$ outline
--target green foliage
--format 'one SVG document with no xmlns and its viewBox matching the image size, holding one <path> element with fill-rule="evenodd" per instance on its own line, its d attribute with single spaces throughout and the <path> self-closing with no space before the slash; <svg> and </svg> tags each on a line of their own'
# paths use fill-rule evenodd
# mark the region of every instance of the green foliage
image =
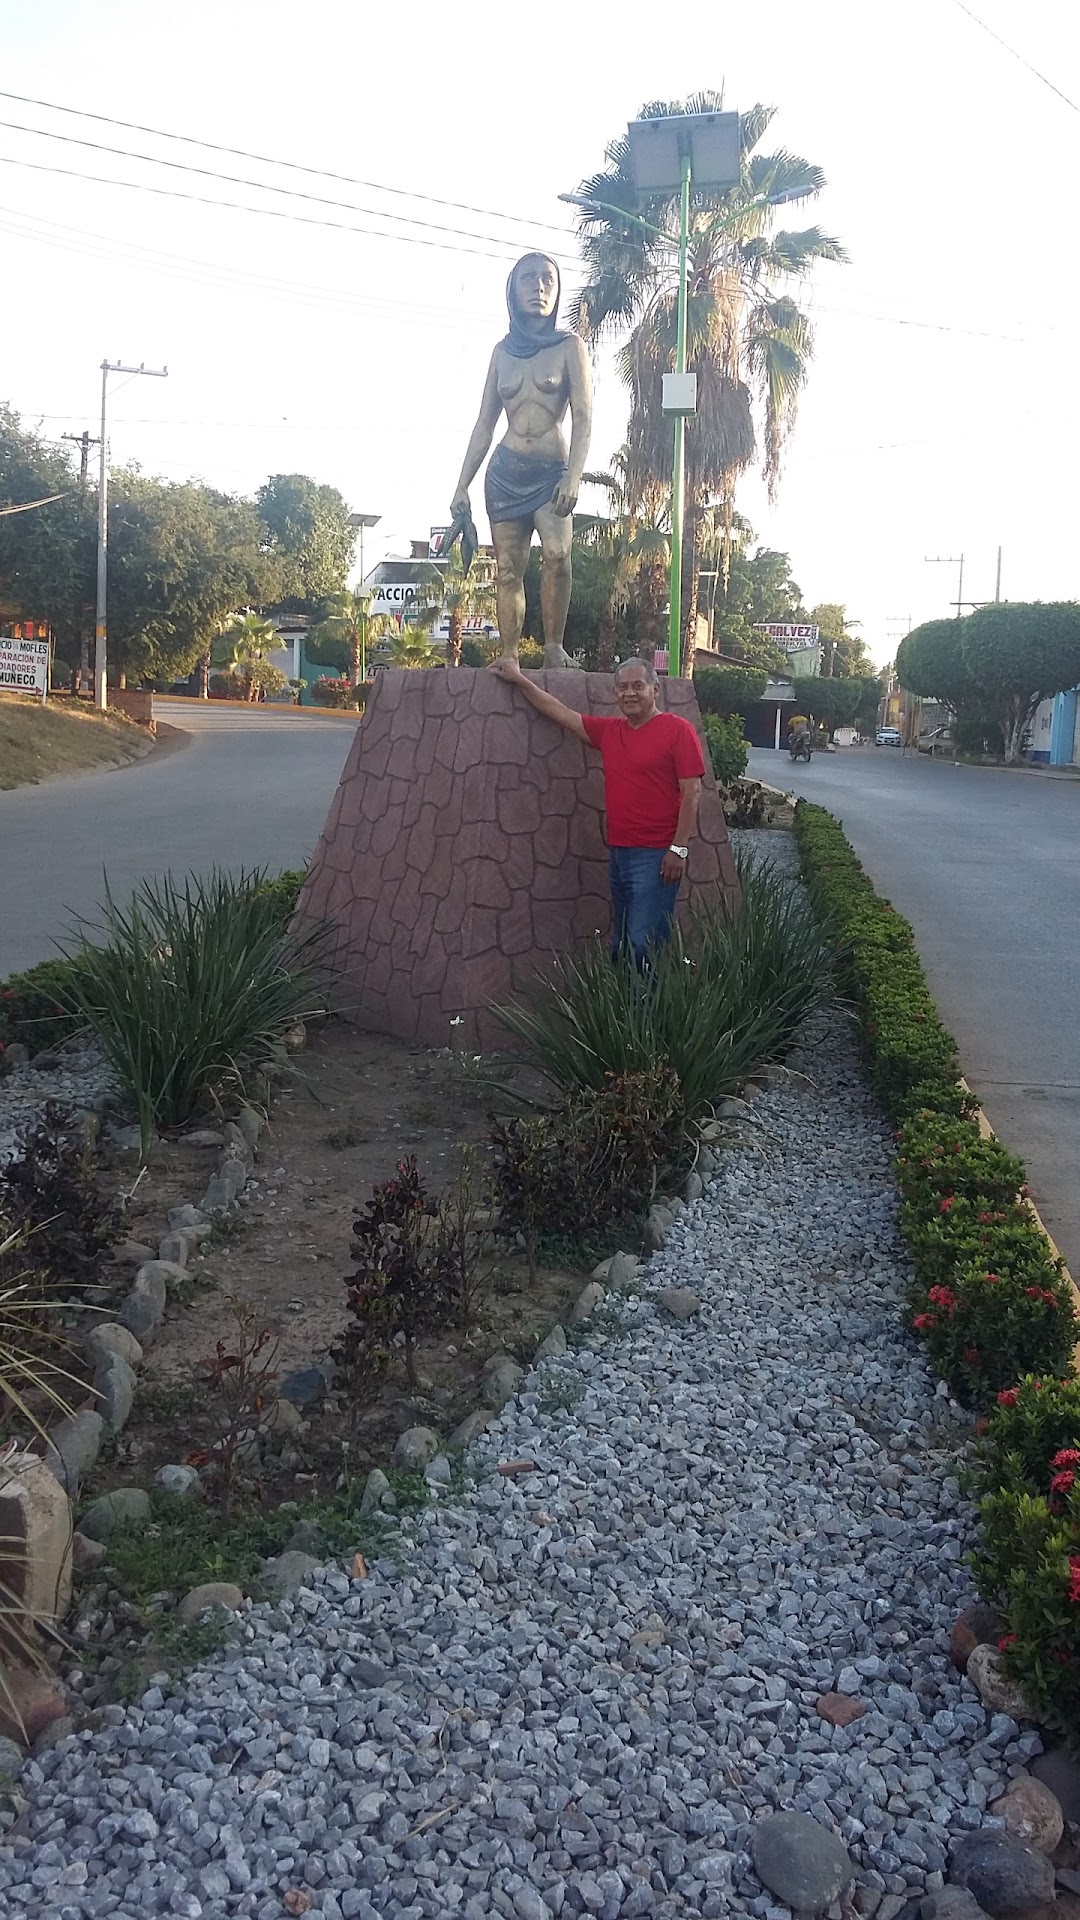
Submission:
<svg viewBox="0 0 1080 1920">
<path fill-rule="evenodd" d="M 318 970 L 322 930 L 293 936 L 284 930 L 283 915 L 290 884 L 267 889 L 261 872 L 230 876 L 216 869 L 207 878 L 144 880 L 124 908 L 107 892 L 100 927 L 82 926 L 71 958 L 76 963 L 66 991 L 69 1005 L 95 1036 L 137 1112 L 145 1147 L 155 1129 L 177 1127 L 226 1093 L 239 1094 L 270 1064 L 287 1067 L 282 1032 L 322 1006 Z"/>
<path fill-rule="evenodd" d="M 331 676 L 316 679 L 311 689 L 312 702 L 318 706 L 345 710 L 355 707 L 361 690 L 353 687 L 348 679 Z"/>
<path fill-rule="evenodd" d="M 1080 1380 L 1044 1378 L 1027 1375 L 996 1396 L 977 1446 L 976 1491 L 981 1497 L 1003 1487 L 1049 1494 L 1053 1474 L 1060 1469 L 1056 1457 L 1064 1450 L 1080 1450 Z"/>
<path fill-rule="evenodd" d="M 493 660 L 498 649 L 497 642 L 480 639 L 472 634 L 467 634 L 462 638 L 461 653 L 461 664 L 479 669 L 486 667 Z"/>
<path fill-rule="evenodd" d="M 358 531 L 349 525 L 349 508 L 339 491 L 301 474 L 274 474 L 258 491 L 255 508 L 261 525 L 263 542 L 279 568 L 281 597 L 285 601 L 314 602 L 342 592 L 354 555 Z"/>
<path fill-rule="evenodd" d="M 68 959 L 50 959 L 22 972 L 9 975 L 0 989 L 0 1043 L 6 1045 L 17 1040 L 33 1053 L 61 1046 L 73 1037 L 78 1028 L 78 1018 L 70 1011 L 66 999 L 75 965 Z"/>
<path fill-rule="evenodd" d="M 749 747 L 745 736 L 741 717 L 737 714 L 722 718 L 713 713 L 707 713 L 703 720 L 703 729 L 714 776 L 719 786 L 726 787 L 742 777 L 747 767 Z"/>
<path fill-rule="evenodd" d="M 92 631 L 96 529 L 95 496 L 80 492 L 72 457 L 21 424 L 18 415 L 0 403 L 0 503 L 12 505 L 63 495 L 27 512 L 0 516 L 0 602 L 9 616 L 46 622 L 52 627 L 61 658 L 77 659 L 79 634 Z"/>
<path fill-rule="evenodd" d="M 755 702 L 763 696 L 769 673 L 765 667 L 744 666 L 715 668 L 709 667 L 698 668 L 694 675 L 694 689 L 702 715 L 728 715 L 735 709 Z"/>
<path fill-rule="evenodd" d="M 69 1111 L 49 1100 L 40 1118 L 19 1136 L 14 1156 L 0 1172 L 0 1215 L 24 1243 L 37 1280 L 47 1295 L 55 1290 L 92 1285 L 97 1281 L 103 1256 L 116 1237 L 119 1221 L 115 1200 L 100 1187 L 93 1150 Z"/>
<path fill-rule="evenodd" d="M 830 733 L 837 727 L 871 722 L 876 714 L 880 690 L 877 678 L 856 677 L 848 678 L 829 678 L 818 676 L 795 676 L 793 682 L 797 705 Z"/>
<path fill-rule="evenodd" d="M 535 1280 L 540 1236 L 579 1242 L 607 1223 L 623 1220 L 652 1196 L 658 1167 L 672 1158 L 676 1148 L 681 1116 L 681 1091 L 674 1071 L 655 1061 L 641 1070 L 606 1075 L 602 1084 L 575 1089 L 552 1111 L 535 1118 L 491 1119 L 489 1135 L 493 1150 L 493 1173 L 501 1230 L 523 1236 L 531 1278 Z"/>
<path fill-rule="evenodd" d="M 527 1054 L 563 1094 L 582 1088 L 601 1088 L 608 1076 L 648 1071 L 658 1061 L 677 1074 L 681 1095 L 681 1123 L 689 1128 L 719 1098 L 732 1093 L 755 1066 L 782 1053 L 799 1022 L 827 990 L 827 976 L 819 933 L 802 902 L 778 882 L 769 863 L 740 866 L 741 902 L 733 914 L 719 907 L 696 915 L 686 935 L 677 926 L 669 943 L 654 954 L 648 978 L 643 981 L 628 958 L 613 966 L 601 942 L 591 944 L 580 958 L 563 958 L 549 983 L 530 983 L 520 1001 L 496 1010 L 497 1018 L 523 1043 Z"/>
</svg>

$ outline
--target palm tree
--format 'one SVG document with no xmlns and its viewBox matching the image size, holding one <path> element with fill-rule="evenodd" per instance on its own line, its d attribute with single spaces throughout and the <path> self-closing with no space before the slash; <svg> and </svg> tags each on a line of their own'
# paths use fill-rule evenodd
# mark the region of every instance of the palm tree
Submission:
<svg viewBox="0 0 1080 1920">
<path fill-rule="evenodd" d="M 484 621 L 494 623 L 496 612 L 494 559 L 483 553 L 476 553 L 467 575 L 462 568 L 460 549 L 456 545 L 444 565 L 438 569 L 438 579 L 431 584 L 439 613 L 449 619 L 446 659 L 448 666 L 459 666 L 461 662 L 461 647 L 466 622 Z"/>
<path fill-rule="evenodd" d="M 250 610 L 231 615 L 219 630 L 202 660 L 200 697 L 207 698 L 210 665 L 215 665 L 243 680 L 246 700 L 254 701 L 258 687 L 258 670 L 264 666 L 268 656 L 278 646 L 278 635 L 273 623 Z"/>
<path fill-rule="evenodd" d="M 349 652 L 351 684 L 360 686 L 363 676 L 363 658 L 366 638 L 369 642 L 375 635 L 376 622 L 370 615 L 371 591 L 361 587 L 332 594 L 326 600 L 322 617 L 310 636 L 316 644 L 337 643 L 345 647 Z"/>
<path fill-rule="evenodd" d="M 626 490 L 626 449 L 621 449 L 612 462 L 612 471 L 584 473 L 583 481 L 606 490 L 613 506 L 612 516 L 577 515 L 576 528 L 585 543 L 604 556 L 610 570 L 609 594 L 601 613 L 596 662 L 598 669 L 610 671 L 615 665 L 618 623 L 634 599 L 638 604 L 638 650 L 651 661 L 656 645 L 664 569 L 670 543 L 668 535 L 659 527 L 641 524 L 638 513 L 631 509 Z M 634 589 L 646 580 L 652 625 L 646 633 L 640 596 Z"/>
<path fill-rule="evenodd" d="M 407 625 L 399 628 L 392 622 L 388 640 L 387 660 L 391 667 L 412 669 L 443 666 L 443 656 L 431 643 L 431 634 L 420 626 Z"/>
<path fill-rule="evenodd" d="M 846 257 L 838 242 L 814 226 L 798 231 L 773 230 L 777 206 L 818 195 L 825 182 L 820 169 L 782 149 L 768 156 L 755 153 L 775 111 L 759 104 L 741 117 L 742 179 L 730 190 L 697 192 L 692 198 L 687 307 L 688 367 L 698 375 L 698 409 L 687 426 L 682 628 L 688 673 L 696 638 L 701 516 L 713 500 L 729 528 L 737 480 L 760 453 L 770 496 L 775 492 L 785 438 L 791 429 L 813 348 L 812 324 L 787 290 L 821 260 L 840 261 Z M 572 305 L 571 321 L 588 341 L 630 328 L 618 362 L 631 396 L 627 471 L 630 498 L 669 484 L 673 427 L 661 410 L 662 376 L 674 364 L 677 294 L 678 195 L 650 195 L 641 210 L 657 234 L 634 222 L 638 202 L 625 137 L 607 147 L 607 168 L 582 183 L 579 233 L 589 278 Z M 722 96 L 707 91 L 680 103 L 653 103 L 642 109 L 642 118 L 723 110 Z"/>
</svg>

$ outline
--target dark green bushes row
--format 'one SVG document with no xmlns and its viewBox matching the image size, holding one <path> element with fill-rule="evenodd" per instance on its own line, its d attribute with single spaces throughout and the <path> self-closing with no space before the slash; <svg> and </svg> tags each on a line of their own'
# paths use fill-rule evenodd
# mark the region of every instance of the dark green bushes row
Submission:
<svg viewBox="0 0 1080 1920">
<path fill-rule="evenodd" d="M 960 1083 L 955 1044 L 936 1014 L 907 923 L 876 894 L 836 821 L 821 808 L 799 803 L 795 827 L 808 884 L 835 951 L 840 979 L 854 1006 L 872 1084 L 899 1127 L 897 1171 L 902 1196 L 901 1225 L 915 1268 L 910 1322 L 925 1342 L 931 1361 L 960 1399 L 985 1408 L 975 1490 L 979 1504 L 980 1538 L 974 1566 L 982 1595 L 1002 1608 L 1006 1629 L 999 1643 L 1007 1665 L 1041 1716 L 1075 1735 L 1080 1728 L 1080 1385 L 1073 1372 L 1079 1326 L 1074 1289 L 1028 1205 L 1023 1163 L 979 1128 L 972 1101 Z"/>
</svg>

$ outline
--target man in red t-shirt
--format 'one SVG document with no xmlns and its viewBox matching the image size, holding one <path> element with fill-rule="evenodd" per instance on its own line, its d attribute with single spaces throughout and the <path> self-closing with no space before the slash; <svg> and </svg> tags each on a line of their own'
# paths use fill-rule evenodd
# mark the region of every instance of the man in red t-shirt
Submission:
<svg viewBox="0 0 1080 1920">
<path fill-rule="evenodd" d="M 620 717 L 589 716 L 565 705 L 523 673 L 515 660 L 503 657 L 492 663 L 490 672 L 517 685 L 538 711 L 601 752 L 603 758 L 613 917 L 612 956 L 628 945 L 640 970 L 644 967 L 649 946 L 662 944 L 669 936 L 679 885 L 685 871 L 690 839 L 696 827 L 704 765 L 699 736 L 687 720 L 657 709 L 658 687 L 654 668 L 640 659 L 625 661 L 616 669 L 614 687 Z"/>
</svg>

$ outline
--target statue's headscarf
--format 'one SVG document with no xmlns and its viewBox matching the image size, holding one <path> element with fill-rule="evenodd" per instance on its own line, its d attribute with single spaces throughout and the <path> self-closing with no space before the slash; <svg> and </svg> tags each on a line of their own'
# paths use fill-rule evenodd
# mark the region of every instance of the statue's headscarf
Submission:
<svg viewBox="0 0 1080 1920">
<path fill-rule="evenodd" d="M 564 341 L 570 337 L 568 332 L 557 328 L 558 307 L 561 296 L 561 278 L 558 265 L 542 252 L 533 252 L 521 257 L 513 268 L 507 282 L 506 294 L 510 331 L 498 344 L 513 357 L 525 359 L 533 357 L 544 348 Z M 556 278 L 556 298 L 553 310 L 534 328 L 527 327 L 515 306 L 513 297 L 515 275 L 522 264 L 533 260 L 542 260 L 552 265 Z"/>
</svg>

